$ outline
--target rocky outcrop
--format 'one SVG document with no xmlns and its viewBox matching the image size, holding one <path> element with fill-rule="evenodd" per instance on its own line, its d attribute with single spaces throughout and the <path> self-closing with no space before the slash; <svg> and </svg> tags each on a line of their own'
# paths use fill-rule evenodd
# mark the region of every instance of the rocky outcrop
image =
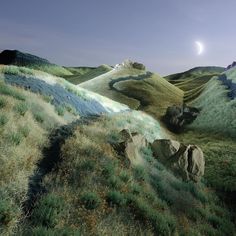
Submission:
<svg viewBox="0 0 236 236">
<path fill-rule="evenodd" d="M 154 157 L 164 165 L 168 168 L 172 170 L 175 175 L 179 176 L 185 180 L 191 180 L 195 182 L 198 182 L 204 174 L 205 162 L 204 156 L 202 150 L 198 146 L 194 145 L 185 145 L 176 141 L 163 139 L 155 140 L 151 145 Z"/>
<path fill-rule="evenodd" d="M 148 143 L 146 139 L 143 135 L 140 134 L 135 132 L 131 133 L 128 129 L 125 129 L 120 132 L 120 139 L 118 143 L 114 144 L 113 145 L 113 146 L 118 153 L 124 155 L 128 161 L 132 164 L 140 164 L 143 160 L 140 151 L 143 148 L 148 146 Z"/>
<path fill-rule="evenodd" d="M 126 60 L 121 64 L 114 65 L 116 66 L 114 67 L 115 69 L 123 67 L 128 68 L 132 68 L 140 70 L 144 70 L 146 69 L 144 65 L 140 63 L 136 62 L 131 62 L 133 61 L 126 59 L 128 60 Z"/>
<path fill-rule="evenodd" d="M 236 61 L 233 61 L 233 63 L 227 66 L 226 70 L 228 70 L 236 66 Z"/>
<path fill-rule="evenodd" d="M 180 106 L 174 105 L 172 106 L 167 108 L 166 112 L 163 118 L 164 121 L 171 130 L 175 132 L 180 132 L 184 126 L 193 122 L 196 118 L 200 112 L 200 110 L 194 107 L 190 107 L 185 104 L 184 104 Z"/>
<path fill-rule="evenodd" d="M 136 62 L 135 62 L 132 64 L 133 68 L 140 70 L 145 70 L 145 66 L 143 64 Z"/>
<path fill-rule="evenodd" d="M 119 155 L 125 157 L 126 163 L 134 165 L 141 164 L 145 161 L 142 156 L 141 148 L 142 149 L 146 147 L 151 147 L 152 152 L 154 157 L 160 162 L 168 169 L 172 171 L 175 176 L 180 177 L 184 180 L 189 181 L 199 182 L 201 178 L 204 174 L 205 162 L 204 156 L 202 150 L 198 146 L 194 145 L 185 145 L 179 142 L 174 140 L 164 139 L 160 139 L 156 140 L 152 143 L 148 143 L 148 142 L 144 136 L 140 134 L 135 132 L 131 133 L 127 128 L 119 132 L 119 141 L 115 143 L 111 143 L 113 147 Z"/>
</svg>

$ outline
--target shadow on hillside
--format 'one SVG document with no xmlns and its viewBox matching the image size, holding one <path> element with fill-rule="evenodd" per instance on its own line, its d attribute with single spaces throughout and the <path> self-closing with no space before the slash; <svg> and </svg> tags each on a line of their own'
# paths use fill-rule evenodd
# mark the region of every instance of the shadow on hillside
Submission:
<svg viewBox="0 0 236 236">
<path fill-rule="evenodd" d="M 84 117 L 69 124 L 59 127 L 52 131 L 49 137 L 49 145 L 43 149 L 43 157 L 37 165 L 37 168 L 33 175 L 30 177 L 28 190 L 27 199 L 23 205 L 24 212 L 26 216 L 30 216 L 30 214 L 33 208 L 35 203 L 39 197 L 48 191 L 42 186 L 42 182 L 45 176 L 56 169 L 57 169 L 61 160 L 60 154 L 60 150 L 62 146 L 68 138 L 72 136 L 76 127 L 83 124 L 88 124 L 96 120 L 100 116 L 96 115 L 90 116 Z"/>
</svg>

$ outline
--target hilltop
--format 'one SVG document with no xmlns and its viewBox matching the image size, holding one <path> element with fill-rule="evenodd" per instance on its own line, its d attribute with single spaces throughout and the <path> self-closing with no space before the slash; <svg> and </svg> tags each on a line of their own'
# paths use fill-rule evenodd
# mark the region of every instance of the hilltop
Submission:
<svg viewBox="0 0 236 236">
<path fill-rule="evenodd" d="M 78 86 L 108 97 L 113 100 L 119 102 L 123 103 L 127 105 L 131 108 L 141 110 L 153 115 L 154 117 L 159 118 L 163 115 L 167 107 L 173 104 L 178 103 L 176 104 L 182 103 L 183 91 L 174 86 L 164 79 L 157 74 L 146 71 L 144 68 L 134 67 L 131 61 L 125 61 L 125 62 L 117 66 L 112 70 L 93 79 L 83 83 L 79 84 Z"/>
<path fill-rule="evenodd" d="M 67 80 L 72 83 L 76 85 L 87 81 L 103 74 L 112 70 L 112 67 L 111 67 L 107 65 L 102 65 L 98 67 L 70 67 L 66 69 L 70 70 L 73 74 L 73 75 L 65 76 L 63 77 Z"/>
</svg>

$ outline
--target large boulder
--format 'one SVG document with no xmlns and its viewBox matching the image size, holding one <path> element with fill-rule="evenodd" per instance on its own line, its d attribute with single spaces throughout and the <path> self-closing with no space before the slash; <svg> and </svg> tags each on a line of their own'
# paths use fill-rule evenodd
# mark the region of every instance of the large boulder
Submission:
<svg viewBox="0 0 236 236">
<path fill-rule="evenodd" d="M 128 129 L 124 129 L 119 133 L 120 135 L 120 141 L 117 143 L 113 144 L 113 146 L 118 153 L 125 156 L 128 161 L 133 165 L 140 164 L 144 161 L 140 152 L 141 149 L 148 146 L 148 143 L 146 139 L 143 135 L 140 134 L 135 132 L 131 133 Z"/>
<path fill-rule="evenodd" d="M 170 107 L 168 107 L 165 114 L 163 118 L 164 122 L 165 122 L 169 129 L 175 132 L 180 132 L 183 128 L 184 126 L 193 122 L 196 118 L 200 112 L 200 110 L 194 107 L 190 107 L 185 104 L 181 105 L 174 105 Z"/>
<path fill-rule="evenodd" d="M 164 165 L 168 168 L 172 170 L 174 174 L 181 177 L 185 180 L 191 180 L 195 182 L 198 182 L 204 174 L 205 162 L 204 156 L 202 150 L 198 146 L 194 145 L 185 145 L 173 140 L 159 139 L 161 140 L 155 140 L 151 145 L 154 157 Z"/>
</svg>

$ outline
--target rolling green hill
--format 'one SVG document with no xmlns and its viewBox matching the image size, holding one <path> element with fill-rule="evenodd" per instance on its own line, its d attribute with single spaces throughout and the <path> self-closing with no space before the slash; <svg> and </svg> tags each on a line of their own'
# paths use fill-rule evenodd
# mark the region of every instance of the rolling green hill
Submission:
<svg viewBox="0 0 236 236">
<path fill-rule="evenodd" d="M 197 67 L 184 72 L 171 75 L 165 77 L 168 81 L 179 88 L 184 91 L 184 100 L 185 102 L 189 102 L 193 100 L 199 96 L 203 90 L 205 85 L 213 76 L 217 76 L 218 75 L 224 71 L 224 67 L 215 67 L 211 66 L 213 67 Z"/>
<path fill-rule="evenodd" d="M 73 74 L 74 75 L 65 76 L 63 77 L 67 80 L 72 83 L 76 85 L 81 83 L 85 82 L 112 70 L 112 69 L 110 66 L 106 65 L 102 65 L 98 67 L 84 67 L 68 68 Z"/>
<path fill-rule="evenodd" d="M 136 69 L 127 64 L 116 68 L 104 74 L 86 82 L 82 83 L 78 86 L 108 97 L 113 100 L 123 103 L 129 106 L 130 108 L 144 111 L 156 117 L 160 118 L 164 113 L 166 109 L 169 105 L 182 103 L 183 91 L 174 86 L 158 75 L 153 73 L 142 70 Z"/>
</svg>

